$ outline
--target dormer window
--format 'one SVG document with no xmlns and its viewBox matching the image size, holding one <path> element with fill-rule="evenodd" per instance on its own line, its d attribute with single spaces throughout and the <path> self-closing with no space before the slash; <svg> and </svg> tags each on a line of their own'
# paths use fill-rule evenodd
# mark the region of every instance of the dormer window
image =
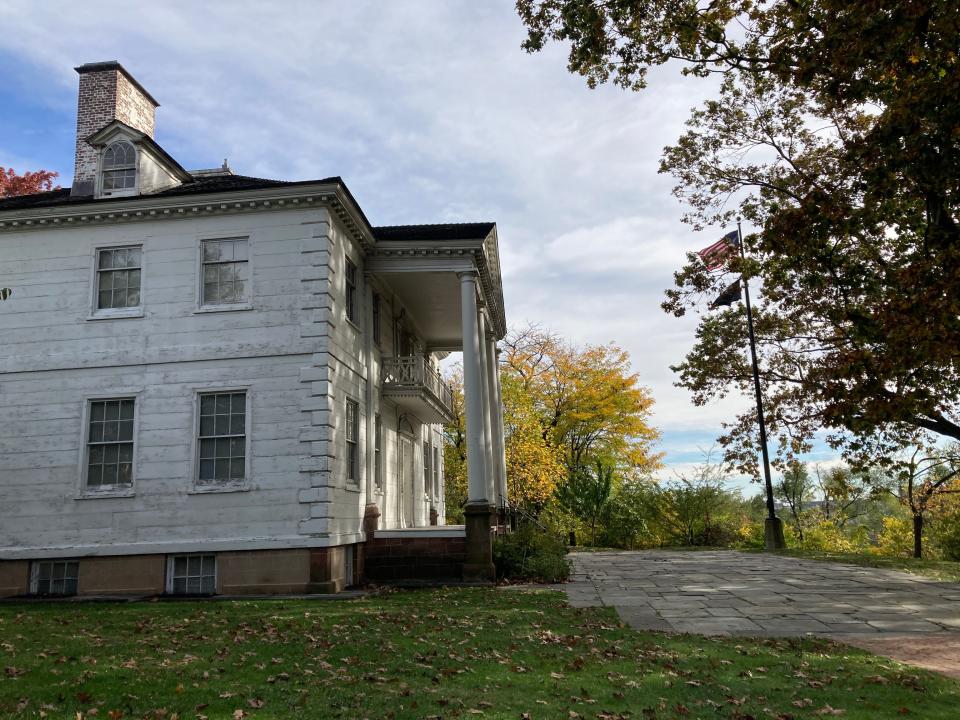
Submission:
<svg viewBox="0 0 960 720">
<path fill-rule="evenodd" d="M 121 141 L 110 144 L 104 152 L 101 168 L 101 193 L 106 194 L 112 194 L 119 191 L 133 191 L 136 185 L 136 150 L 130 142 Z"/>
</svg>

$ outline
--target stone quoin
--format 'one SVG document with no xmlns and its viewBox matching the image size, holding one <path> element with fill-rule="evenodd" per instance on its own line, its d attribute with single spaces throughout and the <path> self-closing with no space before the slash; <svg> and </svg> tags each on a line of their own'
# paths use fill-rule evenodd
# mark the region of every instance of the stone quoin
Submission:
<svg viewBox="0 0 960 720">
<path fill-rule="evenodd" d="M 492 581 L 492 537 L 499 512 L 507 505 L 502 413 L 495 344 L 506 332 L 496 223 L 372 226 L 340 177 L 291 182 L 237 175 L 228 167 L 187 171 L 155 141 L 156 100 L 117 61 L 80 65 L 75 176 L 66 189 L 0 200 L 0 286 L 16 289 L 0 310 L 0 390 L 6 415 L 0 442 L 0 595 L 123 595 L 335 592 L 364 581 Z M 469 487 L 465 526 L 446 525 L 442 426 L 453 418 L 453 396 L 439 372 L 439 362 L 452 352 L 463 352 Z"/>
</svg>

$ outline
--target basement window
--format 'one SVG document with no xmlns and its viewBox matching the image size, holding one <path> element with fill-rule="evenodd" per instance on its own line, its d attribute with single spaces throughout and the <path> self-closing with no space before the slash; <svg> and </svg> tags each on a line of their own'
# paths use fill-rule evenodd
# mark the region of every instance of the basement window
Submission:
<svg viewBox="0 0 960 720">
<path fill-rule="evenodd" d="M 216 559 L 214 554 L 204 555 L 181 555 L 171 556 L 168 560 L 168 572 L 167 589 L 168 593 L 176 595 L 210 595 L 216 593 Z"/>
<path fill-rule="evenodd" d="M 77 594 L 77 590 L 79 570 L 79 562 L 67 560 L 54 560 L 52 561 L 38 561 L 33 564 L 31 572 L 31 594 L 45 596 L 68 596 Z"/>
</svg>

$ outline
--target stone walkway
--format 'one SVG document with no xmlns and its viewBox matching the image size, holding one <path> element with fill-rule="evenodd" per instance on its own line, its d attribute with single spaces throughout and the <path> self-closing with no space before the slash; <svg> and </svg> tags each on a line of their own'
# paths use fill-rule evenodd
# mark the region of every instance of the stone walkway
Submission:
<svg viewBox="0 0 960 720">
<path fill-rule="evenodd" d="M 811 634 L 827 636 L 960 677 L 960 585 L 894 571 L 798 559 L 792 557 L 730 551 L 646 551 L 626 552 L 573 553 L 572 581 L 564 586 L 572 606 L 613 606 L 624 622 L 638 629 L 711 635 L 784 636 Z M 897 648 L 904 648 L 903 658 L 897 656 Z M 919 662 L 929 655 L 929 662 Z"/>
</svg>

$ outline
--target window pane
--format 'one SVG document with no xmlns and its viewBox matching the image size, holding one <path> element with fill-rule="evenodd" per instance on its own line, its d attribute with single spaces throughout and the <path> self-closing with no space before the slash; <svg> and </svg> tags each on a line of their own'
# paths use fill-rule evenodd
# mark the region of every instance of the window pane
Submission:
<svg viewBox="0 0 960 720">
<path fill-rule="evenodd" d="M 230 479 L 230 459 L 221 459 L 219 458 L 215 460 L 215 479 L 219 481 L 222 480 L 226 480 Z"/>
<path fill-rule="evenodd" d="M 201 587 L 200 592 L 206 594 L 211 594 L 215 592 L 215 578 L 211 576 L 206 576 L 201 579 Z"/>
<path fill-rule="evenodd" d="M 122 400 L 120 410 L 120 418 L 126 420 L 132 420 L 134 416 L 134 400 L 128 400 Z"/>
<path fill-rule="evenodd" d="M 204 261 L 214 261 L 220 259 L 220 244 L 216 241 L 205 241 L 203 244 L 203 257 Z"/>
<path fill-rule="evenodd" d="M 91 422 L 90 429 L 89 442 L 96 443 L 103 441 L 103 423 L 99 422 Z M 97 456 L 99 458 L 96 462 L 102 462 L 102 454 Z M 91 452 L 96 449 L 100 453 L 100 448 L 91 448 Z M 91 454 L 91 461 L 94 456 Z"/>
<path fill-rule="evenodd" d="M 230 395 L 224 394 L 218 394 L 216 397 L 216 414 L 229 414 L 231 405 Z"/>
<path fill-rule="evenodd" d="M 95 464 L 91 462 L 88 468 L 88 473 L 87 482 L 88 486 L 99 486 L 102 482 L 102 464 Z"/>
<path fill-rule="evenodd" d="M 104 416 L 106 420 L 115 420 L 119 419 L 119 401 L 106 401 L 104 404 Z"/>
<path fill-rule="evenodd" d="M 202 415 L 200 419 L 200 435 L 205 436 L 214 434 L 214 416 L 206 416 Z"/>
<path fill-rule="evenodd" d="M 103 477 L 102 484 L 107 485 L 115 485 L 118 481 L 118 465 L 114 464 L 108 464 L 103 466 Z"/>
<path fill-rule="evenodd" d="M 173 581 L 172 590 L 174 594 L 186 594 L 186 579 L 182 577 L 180 578 L 175 578 Z"/>
<path fill-rule="evenodd" d="M 121 463 L 118 467 L 118 484 L 128 485 L 132 483 L 132 463 Z"/>
<path fill-rule="evenodd" d="M 201 480 L 211 480 L 215 479 L 214 475 L 215 469 L 215 462 L 211 459 L 205 459 L 200 461 L 199 478 Z"/>
<path fill-rule="evenodd" d="M 248 259 L 248 241 L 244 240 L 239 240 L 233 242 L 233 259 L 240 261 L 244 261 Z"/>
<path fill-rule="evenodd" d="M 231 440 L 228 438 L 219 438 L 215 440 L 216 446 L 216 451 L 215 458 L 230 458 L 230 446 Z"/>
<path fill-rule="evenodd" d="M 97 309 L 110 309 L 112 306 L 112 293 L 109 289 L 98 293 Z"/>
<path fill-rule="evenodd" d="M 201 413 L 204 415 L 212 415 L 215 407 L 215 397 L 212 395 L 202 395 L 200 404 L 201 408 Z"/>
<path fill-rule="evenodd" d="M 109 421 L 102 425 L 103 429 L 103 441 L 108 442 L 112 442 L 118 440 L 118 423 Z"/>
<path fill-rule="evenodd" d="M 215 283 L 208 283 L 203 285 L 203 304 L 210 305 L 219 304 L 220 302 L 219 286 Z"/>
<path fill-rule="evenodd" d="M 193 576 L 187 578 L 187 594 L 199 594 L 201 591 L 201 579 L 198 577 L 191 577 Z"/>
<path fill-rule="evenodd" d="M 230 435 L 230 415 L 215 415 L 215 435 Z"/>
<path fill-rule="evenodd" d="M 118 434 L 118 439 L 122 441 L 131 441 L 133 438 L 133 420 L 122 420 L 118 422 L 119 431 Z"/>
<path fill-rule="evenodd" d="M 231 479 L 238 480 L 244 479 L 245 475 L 245 458 L 242 456 L 238 457 L 234 457 L 231 461 Z"/>
<path fill-rule="evenodd" d="M 201 458 L 211 458 L 215 457 L 216 441 L 212 439 L 202 439 L 200 445 L 200 454 Z"/>
</svg>

